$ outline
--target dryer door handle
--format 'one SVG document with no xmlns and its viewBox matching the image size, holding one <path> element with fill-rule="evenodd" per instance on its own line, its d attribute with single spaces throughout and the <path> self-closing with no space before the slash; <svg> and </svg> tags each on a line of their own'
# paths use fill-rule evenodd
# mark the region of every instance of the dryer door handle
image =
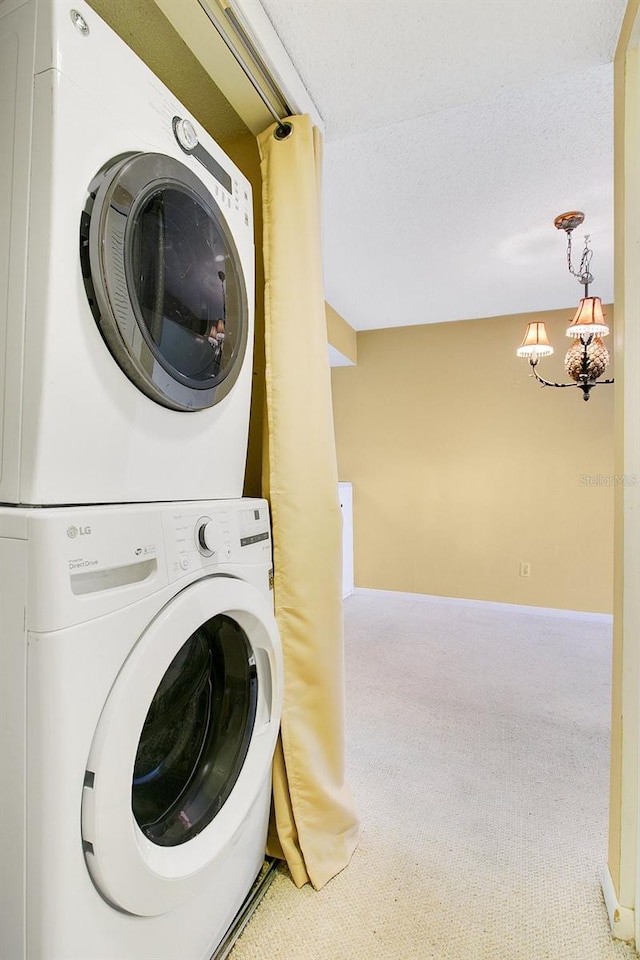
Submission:
<svg viewBox="0 0 640 960">
<path fill-rule="evenodd" d="M 273 690 L 272 667 L 271 659 L 267 650 L 263 648 L 258 648 L 254 650 L 258 675 L 258 695 L 259 699 L 256 720 L 256 727 L 268 726 L 273 718 Z"/>
</svg>

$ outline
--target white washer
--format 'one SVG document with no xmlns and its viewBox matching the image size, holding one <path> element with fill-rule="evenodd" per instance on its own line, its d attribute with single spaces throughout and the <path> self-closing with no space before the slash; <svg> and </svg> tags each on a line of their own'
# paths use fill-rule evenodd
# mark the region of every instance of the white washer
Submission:
<svg viewBox="0 0 640 960">
<path fill-rule="evenodd" d="M 269 518 L 265 500 L 244 500 L 80 508 L 4 508 L 0 510 L 2 645 L 0 649 L 0 701 L 3 705 L 0 745 L 3 767 L 0 783 L 0 959 L 5 960 L 206 960 L 220 942 L 263 864 L 271 790 L 271 766 L 282 702 L 282 655 L 272 608 Z"/>
<path fill-rule="evenodd" d="M 0 0 L 0 303 L 0 364 L 4 385 L 0 403 L 0 503 L 46 505 L 225 498 L 242 496 L 249 417 L 253 341 L 254 257 L 251 185 L 180 103 L 83 0 Z"/>
</svg>

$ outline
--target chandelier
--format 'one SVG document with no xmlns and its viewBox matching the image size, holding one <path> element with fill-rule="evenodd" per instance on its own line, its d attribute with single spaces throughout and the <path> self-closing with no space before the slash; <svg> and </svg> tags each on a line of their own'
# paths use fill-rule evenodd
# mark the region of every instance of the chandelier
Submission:
<svg viewBox="0 0 640 960">
<path fill-rule="evenodd" d="M 580 301 L 575 315 L 566 332 L 567 336 L 576 340 L 566 353 L 564 364 L 566 373 L 572 380 L 568 383 L 550 382 L 539 375 L 536 368 L 540 358 L 553 354 L 554 350 L 550 344 L 544 321 L 535 321 L 528 324 L 522 343 L 516 352 L 518 356 L 528 359 L 532 370 L 532 375 L 542 386 L 559 388 L 576 387 L 583 391 L 583 400 L 589 400 L 590 391 L 597 385 L 614 383 L 613 379 L 600 380 L 609 363 L 609 355 L 602 338 L 610 333 L 605 321 L 600 298 L 589 296 L 589 286 L 594 278 L 589 269 L 593 253 L 589 246 L 590 238 L 587 234 L 579 266 L 575 269 L 572 260 L 572 231 L 583 223 L 585 217 L 583 213 L 576 211 L 562 214 L 555 218 L 554 224 L 557 229 L 564 230 L 567 236 L 567 263 L 569 271 L 584 287 L 584 296 Z"/>
</svg>

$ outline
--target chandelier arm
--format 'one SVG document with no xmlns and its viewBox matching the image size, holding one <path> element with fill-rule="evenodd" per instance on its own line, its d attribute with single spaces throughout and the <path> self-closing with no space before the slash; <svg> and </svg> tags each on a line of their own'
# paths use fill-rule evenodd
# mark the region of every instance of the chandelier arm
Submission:
<svg viewBox="0 0 640 960">
<path fill-rule="evenodd" d="M 536 368 L 537 361 L 529 360 L 532 370 L 532 374 L 539 383 L 544 386 L 559 387 L 557 388 L 574 387 L 579 386 L 579 384 L 575 382 L 565 383 L 560 383 L 548 381 L 543 378 L 537 373 Z"/>
<path fill-rule="evenodd" d="M 532 376 L 543 386 L 548 386 L 558 388 L 577 387 L 583 390 L 584 395 L 583 399 L 588 400 L 590 390 L 597 385 L 612 384 L 615 382 L 614 378 L 590 381 L 586 375 L 582 375 L 580 380 L 576 382 L 564 383 L 553 382 L 546 380 L 539 375 L 536 370 L 537 361 L 529 360 L 532 371 Z"/>
</svg>

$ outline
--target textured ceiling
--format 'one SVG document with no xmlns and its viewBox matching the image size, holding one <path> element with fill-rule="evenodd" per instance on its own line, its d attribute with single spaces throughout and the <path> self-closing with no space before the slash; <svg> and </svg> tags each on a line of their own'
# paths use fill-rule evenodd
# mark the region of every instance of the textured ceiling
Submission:
<svg viewBox="0 0 640 960">
<path fill-rule="evenodd" d="M 552 227 L 555 215 L 569 209 L 583 209 L 588 219 L 573 237 L 579 254 L 585 231 L 592 235 L 594 294 L 612 301 L 612 61 L 626 0 L 260 0 L 325 123 L 324 217 L 326 299 L 357 329 L 484 317 L 574 306 L 582 290 L 565 268 L 565 237 Z"/>
</svg>

